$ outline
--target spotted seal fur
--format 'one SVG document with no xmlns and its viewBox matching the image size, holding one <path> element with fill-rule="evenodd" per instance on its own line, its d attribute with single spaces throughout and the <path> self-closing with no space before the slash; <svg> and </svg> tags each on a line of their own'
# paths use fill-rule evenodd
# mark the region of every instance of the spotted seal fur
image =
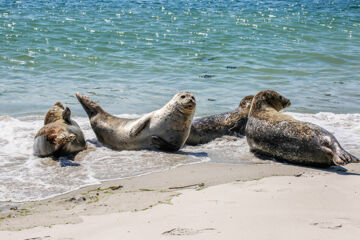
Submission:
<svg viewBox="0 0 360 240">
<path fill-rule="evenodd" d="M 346 165 L 344 164 L 359 162 L 359 159 L 344 150 L 334 136 L 326 130 L 312 123 L 299 121 L 290 116 L 278 112 L 282 109 L 290 106 L 290 100 L 271 90 L 265 90 L 258 93 L 253 99 L 245 132 L 250 149 L 253 152 L 268 156 L 275 157 L 276 159 L 286 161 L 291 163 L 307 165 L 319 167 L 328 167 L 334 165 Z"/>
<path fill-rule="evenodd" d="M 60 156 L 64 156 L 78 152 L 86 148 L 86 143 L 82 132 L 79 126 L 75 121 L 71 119 L 71 110 L 67 107 L 65 108 L 61 102 L 56 102 L 50 109 L 47 113 L 44 120 L 44 125 L 37 133 L 35 137 L 33 147 L 33 151 L 34 155 L 42 157 L 50 156 L 52 155 L 57 157 Z"/>
<path fill-rule="evenodd" d="M 191 128 L 190 134 L 185 144 L 191 145 L 204 144 L 209 142 L 217 138 L 221 137 L 225 135 L 230 135 L 234 136 L 245 135 L 245 130 L 247 119 L 253 96 L 245 96 L 241 101 L 238 107 L 234 111 L 213 115 L 207 116 L 195 119 L 192 123 Z"/>
</svg>

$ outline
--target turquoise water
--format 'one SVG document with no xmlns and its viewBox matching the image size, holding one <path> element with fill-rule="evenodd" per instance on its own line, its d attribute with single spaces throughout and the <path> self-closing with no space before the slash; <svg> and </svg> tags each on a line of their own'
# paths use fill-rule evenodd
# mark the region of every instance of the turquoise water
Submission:
<svg viewBox="0 0 360 240">
<path fill-rule="evenodd" d="M 62 101 L 70 106 L 75 115 L 86 116 L 73 94 L 77 91 L 89 95 L 112 114 L 140 114 L 151 111 L 165 104 L 177 91 L 186 90 L 194 92 L 198 100 L 197 116 L 234 109 L 242 97 L 267 88 L 275 89 L 292 100 L 293 105 L 288 111 L 311 113 L 321 112 L 360 113 L 360 1 L 188 1 L 45 1 L 0 1 L 0 115 L 20 116 L 45 113 L 50 106 L 57 101 Z"/>
<path fill-rule="evenodd" d="M 312 122 L 325 128 L 335 135 L 346 150 L 359 157 L 360 149 L 360 1 L 189 1 L 98 1 L 92 0 L 74 1 L 8 1 L 0 0 L 0 201 L 27 201 L 47 198 L 106 180 L 130 177 L 164 170 L 181 165 L 208 161 L 235 164 L 281 164 L 271 161 L 263 161 L 250 154 L 246 139 L 226 136 L 200 146 L 186 146 L 177 153 L 167 153 L 155 151 L 113 151 L 97 141 L 88 119 L 75 97 L 77 91 L 89 96 L 110 113 L 126 117 L 136 117 L 162 107 L 177 91 L 186 90 L 195 93 L 197 100 L 196 116 L 222 112 L 234 109 L 243 97 L 263 89 L 274 89 L 291 99 L 292 105 L 287 111 L 297 119 Z M 70 107 L 87 140 L 88 150 L 80 153 L 75 161 L 64 158 L 56 159 L 34 157 L 32 148 L 34 136 L 42 126 L 45 113 L 58 100 Z"/>
</svg>

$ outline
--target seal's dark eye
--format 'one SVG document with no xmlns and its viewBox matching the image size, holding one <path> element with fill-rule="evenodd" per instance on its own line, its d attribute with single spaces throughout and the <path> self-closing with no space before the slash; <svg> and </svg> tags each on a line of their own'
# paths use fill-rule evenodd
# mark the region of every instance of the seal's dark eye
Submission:
<svg viewBox="0 0 360 240">
<path fill-rule="evenodd" d="M 181 98 L 184 99 L 185 97 L 185 95 L 182 95 Z"/>
<path fill-rule="evenodd" d="M 192 96 L 191 98 L 194 100 L 196 99 Z"/>
</svg>

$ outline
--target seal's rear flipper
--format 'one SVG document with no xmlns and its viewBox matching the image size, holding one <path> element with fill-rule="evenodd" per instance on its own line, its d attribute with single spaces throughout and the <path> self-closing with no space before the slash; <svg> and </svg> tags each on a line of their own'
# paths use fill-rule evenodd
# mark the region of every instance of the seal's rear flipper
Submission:
<svg viewBox="0 0 360 240">
<path fill-rule="evenodd" d="M 90 118 L 100 113 L 104 112 L 104 110 L 96 103 L 92 101 L 89 97 L 82 95 L 78 92 L 77 91 L 76 96 L 78 100 L 81 104 L 84 109 L 89 117 Z"/>
<path fill-rule="evenodd" d="M 55 138 L 54 143 L 57 145 L 63 145 L 67 143 L 69 143 L 75 140 L 76 138 L 77 137 L 73 134 L 61 134 Z"/>
<path fill-rule="evenodd" d="M 177 151 L 180 149 L 179 147 L 175 146 L 172 144 L 157 136 L 152 136 L 152 143 L 154 147 L 160 150 L 172 152 Z"/>
<path fill-rule="evenodd" d="M 354 156 L 343 150 L 340 154 L 335 154 L 333 160 L 336 165 L 344 165 L 350 163 L 359 163 L 360 161 L 357 157 Z"/>
<path fill-rule="evenodd" d="M 74 134 L 70 133 L 68 133 L 63 127 L 55 127 L 57 126 L 46 129 L 44 136 L 45 134 L 46 139 L 49 143 L 55 145 L 53 146 L 63 145 L 70 142 L 74 141 L 76 138 L 76 137 Z"/>
<path fill-rule="evenodd" d="M 359 159 L 353 155 L 349 154 L 350 158 L 350 163 L 359 163 L 360 161 L 360 159 Z"/>
</svg>

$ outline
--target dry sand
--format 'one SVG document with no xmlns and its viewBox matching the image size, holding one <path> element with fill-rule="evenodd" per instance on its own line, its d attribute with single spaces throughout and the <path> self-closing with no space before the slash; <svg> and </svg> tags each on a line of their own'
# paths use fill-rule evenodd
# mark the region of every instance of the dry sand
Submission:
<svg viewBox="0 0 360 240">
<path fill-rule="evenodd" d="M 0 239 L 156 239 L 327 239 L 360 239 L 360 164 L 349 164 L 347 173 L 341 168 L 322 170 L 283 164 L 245 165 L 234 165 L 206 163 L 184 166 L 164 172 L 138 177 L 108 182 L 101 185 L 86 188 L 50 200 L 20 204 L 9 203 L 9 209 L 1 211 L 3 218 L 0 223 Z"/>
</svg>

